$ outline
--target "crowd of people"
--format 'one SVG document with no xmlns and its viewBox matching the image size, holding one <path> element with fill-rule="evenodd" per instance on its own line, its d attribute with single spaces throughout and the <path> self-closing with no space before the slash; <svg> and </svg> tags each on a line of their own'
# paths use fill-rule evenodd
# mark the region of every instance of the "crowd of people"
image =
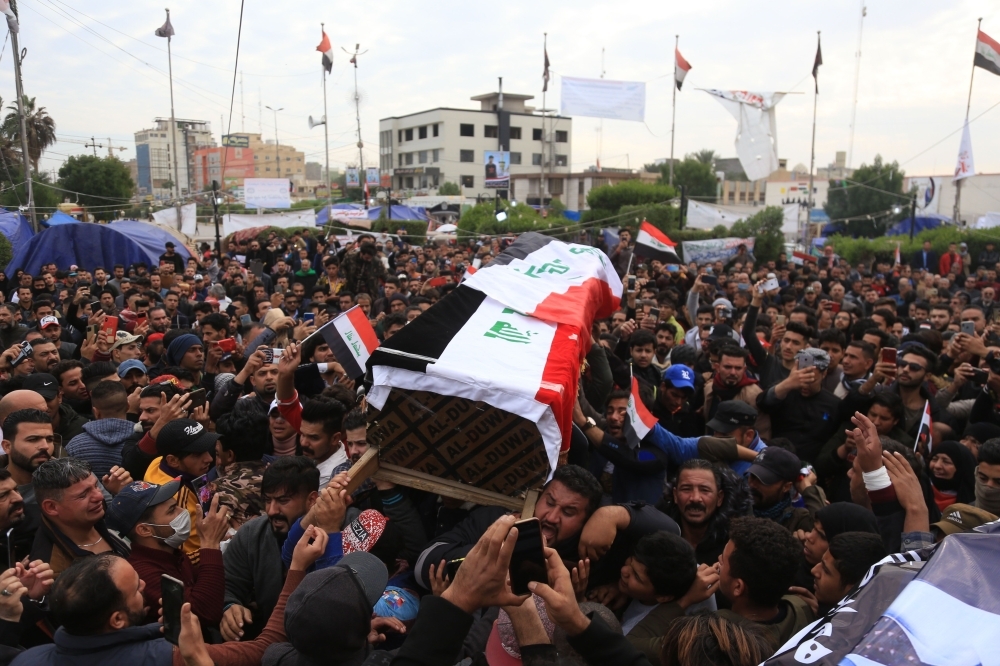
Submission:
<svg viewBox="0 0 1000 666">
<path fill-rule="evenodd" d="M 625 286 L 621 306 L 608 320 L 595 321 L 573 408 L 573 436 L 532 509 L 544 541 L 545 572 L 517 595 L 508 574 L 522 516 L 500 507 L 482 506 L 352 473 L 369 446 L 363 382 L 348 375 L 317 328 L 357 305 L 366 315 L 384 342 L 453 291 L 467 271 L 489 263 L 513 238 L 420 246 L 400 236 L 362 235 L 343 243 L 315 231 L 233 240 L 220 255 L 202 245 L 186 261 L 169 242 L 157 265 L 56 266 L 0 275 L 0 428 L 0 531 L 9 559 L 0 579 L 0 662 L 17 664 L 292 664 L 444 666 L 453 664 L 756 665 L 837 604 L 888 554 L 932 548 L 943 539 L 995 520 L 1000 513 L 1000 289 L 1000 256 L 991 245 L 975 260 L 961 243 L 939 258 L 928 244 L 907 263 L 847 264 L 829 247 L 814 262 L 758 261 L 745 246 L 726 261 L 670 266 L 646 259 L 624 229 L 616 246 L 604 248 Z M 165 575 L 184 584 L 179 636 L 170 643 L 161 630 Z M 629 421 L 632 378 L 638 378 L 638 396 L 658 422 L 637 442 Z"/>
</svg>

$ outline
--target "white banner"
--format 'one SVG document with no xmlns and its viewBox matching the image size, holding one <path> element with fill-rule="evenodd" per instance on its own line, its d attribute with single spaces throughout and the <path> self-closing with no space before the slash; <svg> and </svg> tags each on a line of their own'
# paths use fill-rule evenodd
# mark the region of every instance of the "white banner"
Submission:
<svg viewBox="0 0 1000 666">
<path fill-rule="evenodd" d="M 695 201 L 689 199 L 686 220 L 686 227 L 691 228 L 710 230 L 721 224 L 729 228 L 734 222 L 748 218 L 762 210 L 760 207 L 732 207 L 713 205 Z M 783 206 L 784 214 L 782 229 L 783 234 L 794 234 L 798 232 L 799 224 L 799 212 L 800 208 L 798 204 L 788 204 Z"/>
<path fill-rule="evenodd" d="M 280 178 L 269 179 L 257 178 L 246 178 L 244 182 L 244 196 L 246 206 L 250 208 L 291 208 L 289 180 Z"/>
<path fill-rule="evenodd" d="M 645 83 L 639 82 L 614 81 L 602 79 L 590 79 L 562 77 L 561 94 L 561 116 L 583 116 L 643 122 L 646 97 L 645 90 Z"/>
<path fill-rule="evenodd" d="M 337 221 L 353 226 L 367 229 L 371 228 L 372 223 L 368 215 L 368 211 L 364 209 L 331 209 L 330 220 Z"/>
<path fill-rule="evenodd" d="M 196 204 L 193 203 L 180 206 L 180 224 L 178 227 L 177 210 L 175 207 L 165 209 L 152 213 L 154 223 L 161 225 L 177 230 L 189 237 L 193 237 L 197 234 L 196 209 Z"/>
<path fill-rule="evenodd" d="M 975 172 L 973 152 L 972 147 L 968 121 L 964 126 L 957 163 L 953 180 L 955 181 L 972 176 Z"/>
<path fill-rule="evenodd" d="M 257 227 L 273 226 L 282 228 L 301 227 L 315 227 L 315 213 L 310 209 L 288 213 L 281 213 L 260 215 L 246 214 L 232 214 L 223 216 L 224 235 L 229 235 L 241 230 Z"/>
<path fill-rule="evenodd" d="M 740 162 L 749 180 L 753 181 L 765 178 L 779 168 L 777 153 L 775 106 L 783 99 L 784 93 L 760 93 L 744 91 L 726 91 L 711 89 L 706 91 L 720 102 L 738 121 L 738 127 L 735 145 Z"/>
<path fill-rule="evenodd" d="M 909 189 L 917 187 L 917 202 L 918 216 L 922 213 L 939 213 L 940 189 L 942 185 L 942 179 L 935 177 L 914 177 L 909 179 Z"/>
</svg>

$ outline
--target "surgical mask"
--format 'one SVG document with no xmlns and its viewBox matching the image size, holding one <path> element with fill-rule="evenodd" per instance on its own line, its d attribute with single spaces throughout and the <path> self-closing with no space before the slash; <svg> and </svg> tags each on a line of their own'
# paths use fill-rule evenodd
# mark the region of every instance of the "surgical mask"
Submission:
<svg viewBox="0 0 1000 666">
<path fill-rule="evenodd" d="M 996 515 L 1000 515 L 1000 488 L 995 488 L 982 482 L 976 477 L 975 488 L 976 506 Z"/>
<path fill-rule="evenodd" d="M 175 531 L 171 536 L 165 537 L 154 536 L 153 538 L 162 539 L 166 545 L 175 548 L 180 548 L 189 537 L 191 532 L 191 518 L 189 513 L 185 510 L 181 510 L 173 520 L 167 525 L 162 525 L 150 523 L 146 523 L 147 525 L 161 527 L 170 527 Z"/>
</svg>

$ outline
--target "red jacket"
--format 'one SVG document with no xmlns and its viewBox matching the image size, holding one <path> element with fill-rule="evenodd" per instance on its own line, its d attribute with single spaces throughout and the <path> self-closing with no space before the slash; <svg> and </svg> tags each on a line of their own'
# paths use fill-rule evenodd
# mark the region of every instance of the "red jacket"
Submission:
<svg viewBox="0 0 1000 666">
<path fill-rule="evenodd" d="M 170 553 L 133 544 L 128 560 L 145 583 L 143 595 L 148 608 L 147 621 L 157 622 L 161 593 L 161 575 L 166 574 L 184 582 L 184 601 L 192 603 L 192 612 L 206 625 L 218 625 L 222 618 L 225 593 L 225 575 L 221 550 L 201 548 L 199 564 L 196 568 L 180 549 Z"/>
<path fill-rule="evenodd" d="M 956 253 L 948 252 L 941 256 L 939 263 L 939 274 L 942 276 L 946 276 L 951 270 L 953 265 L 958 267 L 960 273 L 963 267 L 963 261 L 961 256 Z"/>
</svg>

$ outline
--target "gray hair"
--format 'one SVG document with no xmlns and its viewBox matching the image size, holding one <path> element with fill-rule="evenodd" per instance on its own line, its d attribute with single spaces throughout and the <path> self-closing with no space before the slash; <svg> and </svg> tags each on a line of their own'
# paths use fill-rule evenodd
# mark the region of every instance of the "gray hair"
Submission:
<svg viewBox="0 0 1000 666">
<path fill-rule="evenodd" d="M 85 459 L 68 457 L 59 459 L 51 459 L 41 464 L 32 474 L 32 482 L 35 489 L 37 500 L 39 504 L 46 498 L 61 502 L 63 491 L 81 481 L 88 479 L 92 474 L 91 466 Z"/>
<path fill-rule="evenodd" d="M 220 284 L 213 284 L 209 289 L 209 295 L 210 295 L 218 299 L 224 299 L 226 295 L 225 287 Z"/>
</svg>

